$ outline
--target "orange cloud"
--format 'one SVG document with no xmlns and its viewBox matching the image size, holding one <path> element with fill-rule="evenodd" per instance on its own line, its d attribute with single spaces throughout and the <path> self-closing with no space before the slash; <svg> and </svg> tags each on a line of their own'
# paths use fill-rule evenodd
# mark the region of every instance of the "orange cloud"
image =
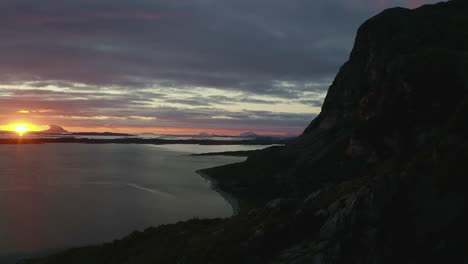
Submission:
<svg viewBox="0 0 468 264">
<path fill-rule="evenodd" d="M 54 112 L 54 110 L 46 109 L 43 109 L 39 110 L 20 110 L 16 112 L 22 114 L 37 113 L 47 113 Z"/>
</svg>

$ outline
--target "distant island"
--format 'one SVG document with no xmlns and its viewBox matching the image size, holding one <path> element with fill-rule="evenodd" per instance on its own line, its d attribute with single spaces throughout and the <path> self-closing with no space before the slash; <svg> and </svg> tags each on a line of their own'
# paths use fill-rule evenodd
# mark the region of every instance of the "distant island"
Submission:
<svg viewBox="0 0 468 264">
<path fill-rule="evenodd" d="M 255 144 L 263 145 L 274 144 L 283 144 L 297 138 L 296 134 L 278 135 L 259 135 L 253 132 L 247 132 L 237 135 L 219 135 L 203 132 L 196 135 L 159 135 L 151 133 L 133 134 L 109 132 L 71 132 L 58 125 L 49 125 L 49 129 L 41 131 L 27 131 L 21 135 L 31 135 L 35 138 L 22 137 L 17 139 L 18 132 L 14 131 L 0 131 L 0 135 L 12 135 L 12 138 L 0 138 L 0 144 L 15 144 L 19 143 L 24 144 L 55 143 L 82 143 L 95 144 L 114 143 L 155 144 L 165 144 L 160 142 L 167 142 L 166 144 L 196 144 L 225 145 L 233 145 L 234 143 L 246 145 Z M 138 138 L 139 135 L 162 136 L 175 139 Z M 104 137 L 119 137 L 121 138 L 107 139 Z M 177 138 L 189 137 L 193 139 L 177 139 Z M 95 138 L 83 138 L 87 136 Z M 210 138 L 216 138 L 216 140 L 208 139 Z M 230 137 L 232 140 L 225 139 Z M 80 138 L 74 138 L 75 135 Z"/>
<path fill-rule="evenodd" d="M 41 135 L 48 136 L 54 135 L 55 136 L 62 136 L 60 135 L 67 136 L 114 136 L 131 137 L 136 135 L 124 133 L 102 132 L 71 132 L 66 130 L 62 127 L 58 125 L 55 125 L 51 124 L 50 126 L 49 124 L 49 129 L 41 131 L 28 131 L 27 133 L 28 135 L 41 136 Z M 0 134 L 10 134 L 15 135 L 18 133 L 15 131 L 0 131 Z"/>
<path fill-rule="evenodd" d="M 49 125 L 49 129 L 42 131 L 31 131 L 27 134 L 34 135 L 34 137 L 12 137 L 0 138 L 0 144 L 34 144 L 57 143 L 71 143 L 94 144 L 151 144 L 155 145 L 174 144 L 220 145 L 266 145 L 285 144 L 294 139 L 294 137 L 272 136 L 258 136 L 250 138 L 231 136 L 232 140 L 224 139 L 220 139 L 228 136 L 221 136 L 211 135 L 207 133 L 202 133 L 199 135 L 187 135 L 181 136 L 175 135 L 168 137 L 172 139 L 150 138 L 142 138 L 132 134 L 104 132 L 70 132 L 58 125 Z M 0 131 L 0 134 L 17 135 L 17 132 L 11 131 Z M 186 137 L 189 136 L 193 139 L 178 139 L 178 137 Z M 210 137 L 221 138 L 216 140 Z M 90 138 L 85 137 L 90 135 Z"/>
<path fill-rule="evenodd" d="M 42 133 L 68 133 L 68 131 L 61 127 L 62 126 L 56 125 L 51 124 L 50 126 L 49 124 L 49 129 L 39 132 Z"/>
<path fill-rule="evenodd" d="M 173 139 L 143 138 L 133 137 L 111 138 L 108 139 L 104 138 L 93 138 L 59 137 L 29 138 L 17 137 L 19 138 L 0 138 L 0 144 L 35 144 L 70 143 L 93 144 L 151 144 L 155 145 L 174 144 L 186 144 L 209 145 L 266 145 L 285 144 L 291 141 L 293 139 L 263 138 L 246 140 L 221 140 L 199 139 Z M 102 135 L 102 133 L 97 134 L 87 133 L 80 133 L 74 135 L 89 136 Z M 122 135 L 121 133 L 116 135 Z"/>
<path fill-rule="evenodd" d="M 116 136 L 129 137 L 133 137 L 137 135 L 123 133 L 105 132 L 70 132 L 72 133 L 68 133 L 68 135 L 75 136 Z"/>
</svg>

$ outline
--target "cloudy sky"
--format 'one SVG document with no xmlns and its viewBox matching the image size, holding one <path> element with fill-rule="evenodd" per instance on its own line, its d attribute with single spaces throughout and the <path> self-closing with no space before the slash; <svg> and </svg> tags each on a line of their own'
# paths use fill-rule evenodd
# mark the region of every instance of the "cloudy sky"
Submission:
<svg viewBox="0 0 468 264">
<path fill-rule="evenodd" d="M 3 0 L 0 4 L 0 126 L 11 123 L 26 122 L 38 125 L 58 124 L 75 131 L 94 131 L 180 133 L 201 132 L 236 133 L 247 130 L 263 132 L 300 133 L 319 112 L 328 87 L 351 50 L 357 28 L 363 21 L 387 7 L 400 6 L 412 8 L 436 1 L 424 0 L 190 0 Z"/>
</svg>

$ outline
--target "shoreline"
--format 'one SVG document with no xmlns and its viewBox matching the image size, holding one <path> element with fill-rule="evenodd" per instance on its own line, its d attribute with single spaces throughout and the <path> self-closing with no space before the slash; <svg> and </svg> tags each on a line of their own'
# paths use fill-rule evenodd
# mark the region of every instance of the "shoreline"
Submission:
<svg viewBox="0 0 468 264">
<path fill-rule="evenodd" d="M 220 156 L 239 157 L 249 157 L 258 153 L 264 152 L 267 151 L 277 150 L 282 148 L 286 145 L 275 144 L 274 145 L 261 149 L 247 150 L 233 151 L 213 152 L 190 154 L 189 156 L 199 157 L 208 156 Z"/>
<path fill-rule="evenodd" d="M 264 149 L 255 149 L 257 150 L 238 151 L 234 151 L 214 152 L 201 153 L 193 154 L 188 155 L 190 156 L 196 157 L 215 156 L 219 156 L 238 157 L 249 157 L 249 156 L 262 150 Z"/>
<path fill-rule="evenodd" d="M 231 206 L 233 210 L 233 214 L 231 217 L 239 215 L 240 211 L 239 201 L 232 195 L 228 193 L 225 191 L 221 190 L 218 184 L 218 181 L 206 173 L 201 171 L 202 170 L 197 170 L 196 173 L 209 182 L 210 182 L 210 189 L 220 194 L 227 203 Z"/>
</svg>

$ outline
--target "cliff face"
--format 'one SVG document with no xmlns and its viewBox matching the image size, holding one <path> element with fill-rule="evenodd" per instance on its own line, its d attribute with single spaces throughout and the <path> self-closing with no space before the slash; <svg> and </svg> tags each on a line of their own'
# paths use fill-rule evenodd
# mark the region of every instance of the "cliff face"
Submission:
<svg viewBox="0 0 468 264">
<path fill-rule="evenodd" d="M 451 1 L 414 10 L 399 8 L 390 9 L 369 20 L 360 27 L 349 61 L 344 64 L 330 88 L 320 115 L 311 123 L 300 138 L 282 150 L 272 153 L 268 151 L 250 158 L 247 163 L 229 167 L 231 185 L 225 188 L 233 189 L 239 197 L 246 196 L 246 200 L 252 200 L 249 189 L 264 186 L 266 181 L 271 185 L 268 199 L 280 196 L 303 195 L 316 187 L 351 179 L 363 174 L 380 162 L 392 157 L 397 157 L 402 161 L 428 145 L 441 135 L 442 130 L 466 95 L 467 82 L 468 18 L 465 1 Z M 241 173 L 246 177 L 234 177 Z M 263 193 L 259 200 L 266 197 Z"/>
<path fill-rule="evenodd" d="M 342 67 L 329 91 L 321 113 L 297 140 L 281 149 L 275 148 L 251 155 L 247 162 L 210 169 L 205 171 L 217 179 L 221 188 L 240 199 L 241 214 L 230 219 L 196 220 L 150 229 L 102 246 L 71 250 L 40 260 L 24 263 L 292 263 L 468 263 L 468 195 L 466 191 L 468 168 L 468 0 L 455 0 L 413 10 L 398 8 L 387 10 L 363 24 L 359 30 L 349 61 Z"/>
</svg>

